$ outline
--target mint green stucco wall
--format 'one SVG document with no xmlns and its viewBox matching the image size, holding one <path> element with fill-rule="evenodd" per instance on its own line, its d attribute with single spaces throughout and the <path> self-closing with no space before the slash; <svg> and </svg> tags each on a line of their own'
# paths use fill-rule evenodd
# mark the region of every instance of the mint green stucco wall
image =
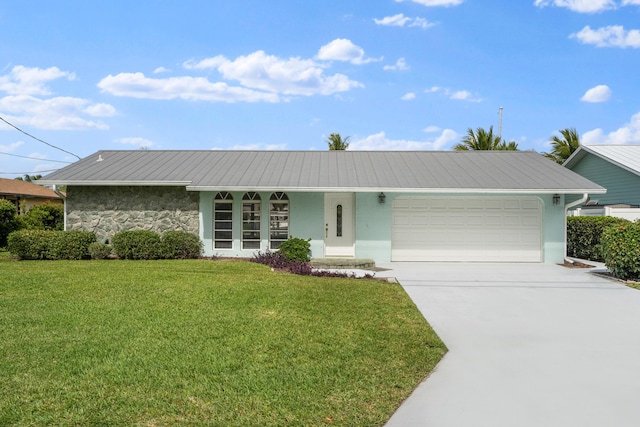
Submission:
<svg viewBox="0 0 640 427">
<path fill-rule="evenodd" d="M 384 203 L 379 203 L 378 198 L 378 193 L 356 193 L 355 201 L 356 205 L 355 220 L 356 233 L 355 256 L 358 258 L 366 258 L 373 259 L 378 262 L 389 262 L 391 259 L 391 198 L 387 196 Z"/>
<path fill-rule="evenodd" d="M 378 203 L 378 193 L 355 193 L 355 257 L 360 258 L 370 258 L 378 262 L 389 262 L 391 258 L 391 228 L 393 199 L 398 196 L 425 196 L 418 193 L 387 193 L 385 203 Z M 290 236 L 311 239 L 312 257 L 322 257 L 324 253 L 324 193 L 287 193 L 290 200 Z M 235 257 L 250 257 L 255 251 L 241 251 L 241 225 L 242 192 L 232 192 L 234 199 L 234 241 L 232 250 L 213 249 L 213 192 L 201 192 L 200 197 L 200 235 L 205 247 L 205 255 L 209 256 L 213 255 Z M 542 204 L 542 241 L 543 263 L 561 263 L 564 258 L 564 232 L 565 228 L 564 205 L 565 201 L 562 195 L 559 205 L 552 205 L 552 195 L 530 195 L 538 198 Z M 262 211 L 261 226 L 263 240 L 261 250 L 268 249 L 268 203 L 271 192 L 259 192 L 262 199 Z M 487 197 L 505 197 L 505 195 L 483 195 Z M 449 196 L 465 196 L 463 193 Z M 512 197 L 522 197 L 520 194 Z"/>
<path fill-rule="evenodd" d="M 587 152 L 584 157 L 577 162 L 571 169 L 575 172 L 607 189 L 606 194 L 599 194 L 591 196 L 591 199 L 598 200 L 599 204 L 623 204 L 640 205 L 640 176 L 613 164 L 597 156 Z M 579 199 L 580 196 L 568 196 L 566 201 L 571 202 Z"/>
<path fill-rule="evenodd" d="M 324 222 L 323 213 L 324 193 L 287 193 L 290 205 L 289 232 L 291 237 L 312 238 L 311 246 L 312 256 L 321 257 L 323 253 L 323 242 Z M 203 242 L 205 256 L 242 257 L 251 257 L 257 250 L 242 250 L 241 239 L 242 209 L 242 198 L 245 192 L 231 192 L 233 199 L 233 249 L 214 249 L 213 232 L 213 203 L 216 192 L 200 192 L 200 237 Z M 261 198 L 261 251 L 269 249 L 269 198 L 273 192 L 258 192 Z"/>
</svg>

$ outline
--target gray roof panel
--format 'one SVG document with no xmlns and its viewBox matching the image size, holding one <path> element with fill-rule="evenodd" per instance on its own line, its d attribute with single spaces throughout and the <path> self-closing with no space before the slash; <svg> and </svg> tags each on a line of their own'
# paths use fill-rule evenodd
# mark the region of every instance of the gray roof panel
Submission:
<svg viewBox="0 0 640 427">
<path fill-rule="evenodd" d="M 169 151 L 138 150 L 134 151 L 101 151 L 44 177 L 40 182 L 44 184 L 75 185 L 185 185 L 191 190 L 231 190 L 236 189 L 304 191 L 415 191 L 444 192 L 522 192 L 603 193 L 603 188 L 535 152 L 527 151 L 417 151 L 411 152 L 353 151 Z"/>
</svg>

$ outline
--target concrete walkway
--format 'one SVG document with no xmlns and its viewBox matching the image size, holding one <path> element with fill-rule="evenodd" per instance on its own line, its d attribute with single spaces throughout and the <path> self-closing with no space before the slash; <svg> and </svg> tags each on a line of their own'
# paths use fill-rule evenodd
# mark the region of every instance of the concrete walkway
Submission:
<svg viewBox="0 0 640 427">
<path fill-rule="evenodd" d="M 588 273 L 586 269 L 571 269 L 555 265 L 521 264 L 392 263 L 380 266 L 391 270 L 376 273 L 376 277 L 395 276 L 450 350 L 434 371 L 401 406 L 386 426 L 472 427 L 548 427 L 589 426 L 640 427 L 640 292 Z"/>
</svg>

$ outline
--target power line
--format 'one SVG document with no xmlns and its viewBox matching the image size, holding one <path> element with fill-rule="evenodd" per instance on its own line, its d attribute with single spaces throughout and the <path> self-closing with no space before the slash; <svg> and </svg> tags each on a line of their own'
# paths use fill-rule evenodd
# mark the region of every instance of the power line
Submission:
<svg viewBox="0 0 640 427">
<path fill-rule="evenodd" d="M 25 135 L 30 137 L 53 148 L 74 156 L 76 157 L 80 160 L 81 158 L 77 155 L 61 148 L 49 143 L 30 134 L 24 131 L 6 120 L 2 117 L 0 115 L 0 120 L 5 123 L 17 130 Z"/>
<path fill-rule="evenodd" d="M 54 160 L 44 159 L 40 158 L 25 156 L 9 153 L 4 152 L 0 152 L 0 154 L 9 156 L 22 158 L 47 162 L 65 163 L 68 164 L 73 163 L 73 162 Z"/>
</svg>

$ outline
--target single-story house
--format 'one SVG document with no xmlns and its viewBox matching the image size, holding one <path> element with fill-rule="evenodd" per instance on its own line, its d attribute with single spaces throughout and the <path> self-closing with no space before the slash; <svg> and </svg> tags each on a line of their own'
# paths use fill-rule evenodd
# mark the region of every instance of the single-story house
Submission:
<svg viewBox="0 0 640 427">
<path fill-rule="evenodd" d="M 63 204 L 62 198 L 52 190 L 48 188 L 28 182 L 19 180 L 0 178 L 0 199 L 10 200 L 16 207 L 17 214 L 23 214 L 34 206 L 42 204 Z"/>
<path fill-rule="evenodd" d="M 378 262 L 403 261 L 562 262 L 565 254 L 565 196 L 572 195 L 603 194 L 604 188 L 534 152 L 516 151 L 416 152 L 308 151 L 100 151 L 43 178 L 45 184 L 66 185 L 66 228 L 94 231 L 100 239 L 109 238 L 118 231 L 127 229 L 184 230 L 200 235 L 206 255 L 248 257 L 257 251 L 274 250 L 289 237 L 311 239 L 312 256 L 370 258 Z"/>
<path fill-rule="evenodd" d="M 607 189 L 607 193 L 593 198 L 580 209 L 580 215 L 608 215 L 619 216 L 631 219 L 640 218 L 640 145 L 582 145 L 563 163 L 565 167 L 598 184 Z"/>
</svg>

